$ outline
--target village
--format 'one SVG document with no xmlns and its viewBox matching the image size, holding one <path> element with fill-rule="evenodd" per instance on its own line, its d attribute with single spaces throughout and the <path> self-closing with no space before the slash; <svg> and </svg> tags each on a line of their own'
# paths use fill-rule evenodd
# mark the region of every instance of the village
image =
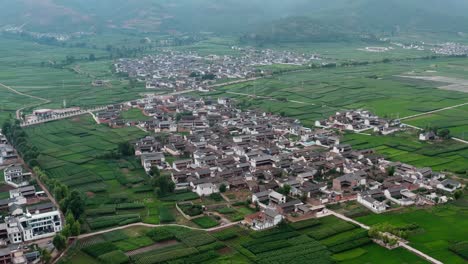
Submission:
<svg viewBox="0 0 468 264">
<path fill-rule="evenodd" d="M 140 59 L 119 59 L 114 65 L 116 73 L 125 74 L 132 78 L 145 83 L 147 89 L 166 89 L 179 90 L 190 89 L 204 91 L 214 80 L 231 79 L 239 79 L 256 77 L 270 74 L 271 70 L 263 70 L 258 67 L 265 66 L 276 64 L 303 66 L 302 65 L 310 65 L 313 60 L 321 60 L 318 55 L 297 54 L 289 51 L 259 50 L 250 48 L 231 47 L 232 50 L 240 53 L 240 56 L 216 55 L 202 56 L 193 52 L 179 52 L 166 50 L 159 54 L 146 56 Z"/>
<path fill-rule="evenodd" d="M 249 198 L 250 207 L 256 208 L 257 213 L 245 216 L 242 223 L 256 230 L 270 228 L 285 219 L 296 221 L 318 216 L 327 212 L 326 206 L 349 201 L 355 201 L 374 213 L 381 213 L 411 205 L 430 206 L 449 201 L 457 190 L 462 188 L 462 184 L 428 168 L 419 168 L 399 162 L 389 161 L 372 150 L 353 150 L 350 145 L 340 143 L 340 133 L 345 131 L 362 132 L 368 130 L 387 135 L 407 128 L 397 120 L 384 119 L 364 110 L 355 110 L 338 113 L 327 120 L 316 122 L 316 129 L 306 128 L 297 120 L 253 110 L 243 111 L 237 108 L 235 102 L 227 98 L 203 99 L 181 96 L 149 96 L 123 105 L 110 107 L 108 111 L 97 113 L 99 121 L 115 128 L 133 125 L 153 134 L 134 142 L 135 155 L 141 159 L 141 165 L 150 176 L 155 168 L 170 177 L 176 190 L 190 190 L 202 198 L 220 194 L 226 200 L 233 196 L 242 195 Z M 139 122 L 119 119 L 119 111 L 137 107 L 152 120 Z M 217 213 L 206 210 L 204 214 Z"/>
<path fill-rule="evenodd" d="M 385 119 L 365 110 L 355 110 L 339 112 L 325 120 L 316 121 L 314 129 L 305 127 L 297 120 L 255 110 L 242 110 L 236 107 L 236 102 L 228 98 L 204 99 L 179 95 L 147 95 L 143 98 L 107 107 L 95 115 L 96 121 L 116 129 L 126 126 L 136 126 L 149 134 L 135 142 L 131 142 L 144 170 L 151 177 L 156 169 L 171 180 L 175 191 L 188 191 L 196 193 L 198 197 L 219 197 L 229 208 L 229 197 L 247 197 L 249 206 L 256 212 L 235 220 L 254 230 L 263 230 L 273 227 L 286 220 L 293 222 L 326 215 L 329 206 L 354 201 L 376 214 L 408 206 L 431 206 L 449 201 L 462 186 L 460 182 L 448 178 L 443 174 L 428 168 L 419 168 L 403 163 L 389 161 L 372 150 L 353 150 L 350 145 L 341 143 L 341 133 L 348 132 L 361 133 L 370 131 L 386 135 L 406 129 L 398 119 Z M 51 237 L 62 229 L 63 223 L 60 212 L 54 205 L 22 164 L 15 150 L 4 136 L 0 134 L 0 165 L 3 169 L 4 181 L 8 185 L 9 197 L 0 201 L 5 216 L 0 227 L 1 240 L 4 245 L 2 259 L 15 259 L 17 264 L 39 257 L 38 251 L 27 246 L 30 241 Z M 190 202 L 181 202 L 176 205 L 182 216 L 190 219 L 205 215 L 219 215 L 214 206 L 195 205 Z M 147 117 L 147 121 L 122 120 L 120 112 L 136 108 Z M 233 221 L 223 218 L 221 224 L 228 224 Z M 194 215 L 190 215 L 195 209 L 199 211 Z"/>
<path fill-rule="evenodd" d="M 0 131 L 0 167 L 3 171 L 3 176 L 1 190 L 6 193 L 7 198 L 0 199 L 0 212 L 2 216 L 0 224 L 0 260 L 3 263 L 31 263 L 39 260 L 40 256 L 40 249 L 34 245 L 32 245 L 43 239 L 50 239 L 58 232 L 62 230 L 63 221 L 61 213 L 56 205 L 51 201 L 46 193 L 23 164 L 15 149 L 10 145 L 7 139 Z M 43 248 L 53 249 L 51 244 L 44 243 Z"/>
</svg>

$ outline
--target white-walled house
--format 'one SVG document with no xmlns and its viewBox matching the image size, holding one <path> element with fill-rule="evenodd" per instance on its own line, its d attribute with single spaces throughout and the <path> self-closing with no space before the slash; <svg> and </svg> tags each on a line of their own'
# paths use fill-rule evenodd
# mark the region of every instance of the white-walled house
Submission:
<svg viewBox="0 0 468 264">
<path fill-rule="evenodd" d="M 211 183 L 201 183 L 203 184 L 198 184 L 195 189 L 195 192 L 200 196 L 208 196 L 214 193 L 218 193 L 219 191 L 219 189 L 215 184 Z"/>
<path fill-rule="evenodd" d="M 372 196 L 368 195 L 362 196 L 364 195 L 358 194 L 357 198 L 357 202 L 361 204 L 375 213 L 381 213 L 386 211 L 386 204 L 375 199 Z"/>
</svg>

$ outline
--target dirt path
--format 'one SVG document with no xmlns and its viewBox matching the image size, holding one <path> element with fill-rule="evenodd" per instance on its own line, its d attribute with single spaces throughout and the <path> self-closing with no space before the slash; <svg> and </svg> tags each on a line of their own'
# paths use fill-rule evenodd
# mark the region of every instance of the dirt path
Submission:
<svg viewBox="0 0 468 264">
<path fill-rule="evenodd" d="M 153 250 L 163 248 L 170 246 L 175 245 L 179 243 L 177 240 L 169 240 L 167 241 L 161 242 L 154 244 L 150 246 L 145 247 L 130 251 L 125 253 L 128 256 L 133 256 L 138 254 L 147 252 Z"/>
<path fill-rule="evenodd" d="M 399 242 L 399 246 L 400 246 L 408 250 L 426 260 L 434 264 L 442 264 L 444 263 L 440 261 L 416 249 L 401 241 L 403 241 L 404 240 L 398 237 L 394 237 L 397 238 Z M 363 228 L 369 231 L 370 227 L 355 220 L 330 210 L 327 210 L 327 212 L 319 216 L 322 217 L 329 215 L 333 215 L 345 221 L 350 222 Z"/>
<path fill-rule="evenodd" d="M 409 116 L 401 118 L 400 119 L 400 120 L 404 120 L 413 118 L 418 117 L 435 113 L 439 112 L 456 108 L 463 106 L 468 105 L 468 102 L 464 103 L 452 106 L 439 109 L 422 113 Z"/>
<path fill-rule="evenodd" d="M 256 95 L 244 93 L 240 93 L 236 92 L 225 91 L 225 93 L 230 94 L 236 95 L 240 95 L 255 98 L 266 99 L 274 101 L 283 102 L 283 101 L 282 101 L 273 97 L 263 96 Z M 315 105 L 314 103 L 310 103 L 294 100 L 286 100 L 288 101 L 284 101 L 284 102 L 289 102 L 301 104 L 308 105 Z"/>
<path fill-rule="evenodd" d="M 183 227 L 194 230 L 198 230 L 210 232 L 216 231 L 236 225 L 240 223 L 240 221 L 236 221 L 238 222 L 233 222 L 229 224 L 219 226 L 207 229 L 205 229 L 193 227 L 183 225 L 175 224 L 156 224 L 136 223 L 117 227 L 99 231 L 91 233 L 83 234 L 76 238 L 81 239 L 91 237 L 97 235 L 106 233 L 118 230 L 126 229 L 127 228 L 136 226 L 153 227 L 168 227 L 172 226 L 179 227 Z"/>
<path fill-rule="evenodd" d="M 0 86 L 16 94 L 27 97 L 39 100 L 41 102 L 30 104 L 16 110 L 16 118 L 19 120 L 21 120 L 21 111 L 25 109 L 26 108 L 38 106 L 44 104 L 50 103 L 51 101 L 47 99 L 36 96 L 26 94 L 18 91 L 13 88 L 2 83 L 0 83 Z"/>
</svg>

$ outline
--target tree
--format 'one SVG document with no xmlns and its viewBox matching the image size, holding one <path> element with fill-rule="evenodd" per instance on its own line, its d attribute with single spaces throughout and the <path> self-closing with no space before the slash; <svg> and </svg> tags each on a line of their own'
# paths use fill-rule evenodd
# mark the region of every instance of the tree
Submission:
<svg viewBox="0 0 468 264">
<path fill-rule="evenodd" d="M 395 168 L 396 167 L 392 166 L 388 168 L 387 172 L 389 176 L 393 176 L 395 173 Z"/>
<path fill-rule="evenodd" d="M 72 225 L 75 221 L 75 219 L 71 211 L 69 211 L 68 213 L 67 211 L 66 218 L 66 224 L 68 224 Z"/>
<path fill-rule="evenodd" d="M 283 187 L 278 189 L 278 192 L 284 195 L 288 195 L 290 193 L 291 187 L 290 185 L 285 184 Z"/>
<path fill-rule="evenodd" d="M 95 61 L 96 59 L 95 55 L 94 54 L 90 54 L 88 58 L 90 62 L 91 61 Z"/>
<path fill-rule="evenodd" d="M 454 197 L 457 201 L 459 199 L 463 196 L 463 192 L 460 190 L 459 190 L 454 193 Z"/>
<path fill-rule="evenodd" d="M 65 238 L 68 238 L 71 234 L 71 224 L 69 223 L 67 223 L 62 230 L 61 233 Z M 72 224 L 74 222 L 73 220 Z"/>
<path fill-rule="evenodd" d="M 84 211 L 85 204 L 83 199 L 78 191 L 74 190 L 70 194 L 61 204 L 62 205 L 62 209 L 64 212 L 71 211 L 75 219 L 79 219 L 81 215 Z"/>
<path fill-rule="evenodd" d="M 70 55 L 66 56 L 66 58 L 65 63 L 68 64 L 73 64 L 76 60 L 74 56 Z"/>
<path fill-rule="evenodd" d="M 448 129 L 440 129 L 437 133 L 437 135 L 441 138 L 446 139 L 450 139 L 451 135 L 450 137 L 450 130 Z"/>
<path fill-rule="evenodd" d="M 161 173 L 160 175 L 160 168 L 159 170 L 158 166 L 155 166 L 151 167 L 151 169 L 150 174 L 154 177 L 160 177 Z"/>
<path fill-rule="evenodd" d="M 61 251 L 61 250 L 65 249 L 66 245 L 66 239 L 62 234 L 58 233 L 58 235 L 57 233 L 53 239 L 53 244 L 57 250 Z"/>
<path fill-rule="evenodd" d="M 42 261 L 47 264 L 51 262 L 52 257 L 50 253 L 47 249 L 43 249 L 39 248 L 39 249 L 41 256 Z"/>
<path fill-rule="evenodd" d="M 226 192 L 226 188 L 227 188 L 225 184 L 224 183 L 220 185 L 219 191 L 222 193 Z"/>
<path fill-rule="evenodd" d="M 79 222 L 80 221 L 74 221 L 73 225 L 71 227 L 70 231 L 72 236 L 79 236 L 81 232 L 81 226 Z"/>
<path fill-rule="evenodd" d="M 159 197 L 162 197 L 170 193 L 174 192 L 175 188 L 175 185 L 173 181 L 166 175 L 161 175 L 157 177 L 153 177 L 152 182 L 153 186 L 157 187 L 157 193 Z"/>
<path fill-rule="evenodd" d="M 130 156 L 134 155 L 134 147 L 128 142 L 118 143 L 118 152 L 123 156 Z"/>
</svg>

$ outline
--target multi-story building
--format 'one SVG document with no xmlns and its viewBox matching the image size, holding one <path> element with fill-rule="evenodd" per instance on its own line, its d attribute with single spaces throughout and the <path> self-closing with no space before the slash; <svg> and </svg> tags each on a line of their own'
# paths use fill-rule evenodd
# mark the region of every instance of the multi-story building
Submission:
<svg viewBox="0 0 468 264">
<path fill-rule="evenodd" d="M 31 176 L 31 173 L 25 172 L 23 170 L 22 166 L 18 164 L 14 164 L 7 167 L 4 171 L 4 178 L 6 183 L 17 188 L 23 186 L 25 186 L 29 184 L 29 180 Z"/>
<path fill-rule="evenodd" d="M 5 217 L 6 227 L 10 242 L 14 244 L 54 236 L 56 232 L 60 232 L 62 229 L 62 224 L 59 211 L 49 205 L 42 205 L 33 212 L 31 213 L 28 208 L 24 213 L 21 207 L 17 206 L 10 208 L 10 216 Z M 51 210 L 41 210 L 47 207 Z"/>
</svg>

